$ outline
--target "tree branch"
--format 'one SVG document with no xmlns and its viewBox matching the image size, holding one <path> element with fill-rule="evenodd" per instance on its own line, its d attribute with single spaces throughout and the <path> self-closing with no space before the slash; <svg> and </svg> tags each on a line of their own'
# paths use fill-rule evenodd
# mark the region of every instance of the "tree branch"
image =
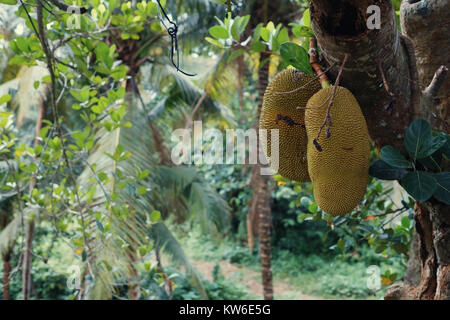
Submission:
<svg viewBox="0 0 450 320">
<path fill-rule="evenodd" d="M 428 87 L 424 90 L 422 94 L 425 96 L 433 99 L 436 98 L 440 89 L 444 83 L 447 75 L 448 69 L 446 66 L 443 65 L 439 67 L 439 68 L 436 72 L 431 82 Z"/>
<path fill-rule="evenodd" d="M 71 13 L 78 14 L 83 14 L 87 12 L 87 9 L 83 7 L 74 6 L 70 6 L 64 3 L 57 0 L 47 0 L 60 9 L 66 12 Z"/>
</svg>

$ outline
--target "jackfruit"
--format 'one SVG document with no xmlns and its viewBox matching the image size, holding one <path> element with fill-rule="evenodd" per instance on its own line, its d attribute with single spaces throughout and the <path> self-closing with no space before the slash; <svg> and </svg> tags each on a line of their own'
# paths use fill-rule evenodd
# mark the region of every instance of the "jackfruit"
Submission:
<svg viewBox="0 0 450 320">
<path fill-rule="evenodd" d="M 267 144 L 263 144 L 263 150 L 269 160 L 271 156 L 271 136 L 270 129 L 279 129 L 279 157 L 278 170 L 271 161 L 272 169 L 287 179 L 303 182 L 310 181 L 307 168 L 307 157 L 306 153 L 307 145 L 307 140 L 304 122 L 304 117 L 306 104 L 313 94 L 319 91 L 321 87 L 320 83 L 313 76 L 294 69 L 288 69 L 282 71 L 275 76 L 266 89 L 263 102 L 260 119 L 260 129 L 267 129 Z"/>
<path fill-rule="evenodd" d="M 325 119 L 330 99 L 332 95 L 333 87 L 328 87 L 319 91 L 308 101 L 305 113 L 305 122 L 308 139 L 307 155 L 308 171 L 314 186 L 314 196 L 317 203 L 324 212 L 333 215 L 343 215 L 352 211 L 363 199 L 368 182 L 368 175 L 370 156 L 370 147 L 369 136 L 366 122 L 359 105 L 356 99 L 348 89 L 341 87 L 337 87 L 335 98 L 330 110 L 331 118 L 331 124 L 329 133 L 324 127 L 316 143 L 314 142 Z"/>
</svg>

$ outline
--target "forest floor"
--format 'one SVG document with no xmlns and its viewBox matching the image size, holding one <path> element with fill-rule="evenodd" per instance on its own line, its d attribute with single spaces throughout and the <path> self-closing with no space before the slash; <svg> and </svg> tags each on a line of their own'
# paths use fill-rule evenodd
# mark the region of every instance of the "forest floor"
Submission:
<svg viewBox="0 0 450 320">
<path fill-rule="evenodd" d="M 228 261 L 224 260 L 217 262 L 198 260 L 190 261 L 200 273 L 205 276 L 208 281 L 213 281 L 213 269 L 218 264 L 220 268 L 220 273 L 225 279 L 239 282 L 248 290 L 250 297 L 248 298 L 262 299 L 262 292 L 263 292 L 260 273 L 251 269 L 245 267 L 245 266 L 233 264 Z M 289 279 L 274 279 L 273 282 L 275 299 L 302 300 L 322 300 L 325 298 L 317 297 L 301 293 L 301 288 L 289 283 Z"/>
</svg>

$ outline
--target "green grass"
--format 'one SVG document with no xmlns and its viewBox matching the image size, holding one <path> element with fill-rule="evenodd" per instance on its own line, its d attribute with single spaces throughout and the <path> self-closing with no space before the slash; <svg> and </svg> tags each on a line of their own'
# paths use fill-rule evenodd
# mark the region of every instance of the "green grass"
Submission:
<svg viewBox="0 0 450 320">
<path fill-rule="evenodd" d="M 328 299 L 381 299 L 386 289 L 382 288 L 377 293 L 367 289 L 367 280 L 369 276 L 366 269 L 371 265 L 377 265 L 383 274 L 386 270 L 403 274 L 404 268 L 398 259 L 385 257 L 374 253 L 372 248 L 361 249 L 362 253 L 359 257 L 337 255 L 331 258 L 326 258 L 316 255 L 296 255 L 286 250 L 273 250 L 272 265 L 273 274 L 275 279 L 289 279 L 289 283 L 299 288 L 301 293 Z M 216 242 L 212 241 L 206 237 L 192 231 L 183 242 L 185 250 L 191 259 L 217 262 L 226 260 L 234 264 L 242 265 L 252 270 L 259 272 L 259 260 L 256 248 L 252 253 L 248 248 L 237 245 L 231 241 L 226 239 Z M 292 298 L 286 295 L 277 298 L 287 299 Z"/>
</svg>

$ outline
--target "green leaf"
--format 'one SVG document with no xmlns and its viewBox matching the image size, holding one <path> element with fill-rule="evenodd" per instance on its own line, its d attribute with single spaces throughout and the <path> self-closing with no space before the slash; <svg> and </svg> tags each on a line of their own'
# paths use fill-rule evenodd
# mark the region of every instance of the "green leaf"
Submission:
<svg viewBox="0 0 450 320">
<path fill-rule="evenodd" d="M 426 168 L 430 170 L 435 170 L 440 171 L 441 169 L 440 164 L 441 166 L 442 158 L 442 151 L 440 150 L 438 150 L 430 156 L 426 158 L 420 159 L 419 160 L 420 163 Z"/>
<path fill-rule="evenodd" d="M 249 21 L 250 17 L 251 16 L 247 15 L 243 17 L 237 17 L 234 21 L 231 30 L 232 35 L 235 40 L 238 41 L 240 40 L 240 36 L 244 31 Z"/>
<path fill-rule="evenodd" d="M 0 105 L 4 103 L 9 102 L 11 99 L 11 95 L 9 94 L 7 94 L 0 97 Z"/>
<path fill-rule="evenodd" d="M 401 181 L 403 188 L 416 200 L 420 202 L 428 201 L 427 200 L 432 197 L 437 187 L 437 182 L 433 174 L 422 171 L 415 171 L 407 174 Z"/>
<path fill-rule="evenodd" d="M 434 174 L 434 176 L 437 182 L 437 187 L 433 195 L 436 199 L 446 204 L 446 205 L 450 205 L 450 172 L 441 172 L 443 173 L 438 173 Z"/>
<path fill-rule="evenodd" d="M 10 5 L 15 5 L 17 2 L 17 0 L 0 0 L 0 3 L 2 3 Z"/>
<path fill-rule="evenodd" d="M 310 27 L 311 25 L 310 16 L 310 12 L 309 8 L 305 10 L 302 17 L 302 22 L 305 26 Z"/>
<path fill-rule="evenodd" d="M 401 254 L 408 254 L 410 248 L 403 243 L 395 243 L 390 246 L 398 253 Z M 396 274 L 394 274 L 391 276 L 395 279 L 396 278 Z"/>
<path fill-rule="evenodd" d="M 153 211 L 150 216 L 150 221 L 154 223 L 159 221 L 161 217 L 161 215 L 160 211 Z"/>
<path fill-rule="evenodd" d="M 292 30 L 293 34 L 298 37 L 313 37 L 315 36 L 314 33 L 310 27 L 300 25 L 296 25 Z"/>
<path fill-rule="evenodd" d="M 205 37 L 205 40 L 210 43 L 218 47 L 223 48 L 224 48 L 224 45 L 219 41 L 215 39 L 209 37 Z"/>
<path fill-rule="evenodd" d="M 290 42 L 287 42 L 282 44 L 280 49 L 280 53 L 283 59 L 291 65 L 300 70 L 308 74 L 313 74 L 311 66 L 309 62 L 309 58 L 308 54 L 304 48 L 294 43 Z"/>
<path fill-rule="evenodd" d="M 270 37 L 270 32 L 267 28 L 263 27 L 262 26 L 260 33 L 261 38 L 265 41 L 269 41 Z"/>
<path fill-rule="evenodd" d="M 110 50 L 109 46 L 105 43 L 103 42 L 99 42 L 95 48 L 96 57 L 97 61 L 100 61 L 104 63 L 109 68 L 111 68 L 113 64 L 113 60 L 110 55 Z"/>
<path fill-rule="evenodd" d="M 289 41 L 289 34 L 287 29 L 286 28 L 282 28 L 280 32 L 279 32 L 277 36 L 277 40 L 280 45 L 284 43 Z"/>
<path fill-rule="evenodd" d="M 210 35 L 217 39 L 225 39 L 229 38 L 229 36 L 228 32 L 224 27 L 220 26 L 214 26 L 209 29 L 209 33 L 212 34 Z"/>
<path fill-rule="evenodd" d="M 234 51 L 230 54 L 230 55 L 227 60 L 228 63 L 232 62 L 232 61 L 241 55 L 245 53 L 245 50 L 243 49 L 239 49 Z"/>
<path fill-rule="evenodd" d="M 441 134 L 435 137 L 432 134 L 431 126 L 426 120 L 422 119 L 418 119 L 413 122 L 409 127 L 406 134 L 404 143 L 407 150 L 411 155 L 416 162 L 416 159 L 422 159 L 427 157 L 431 155 L 445 145 L 448 139 Z"/>
<path fill-rule="evenodd" d="M 260 41 L 256 41 L 251 44 L 250 49 L 255 52 L 264 52 L 266 48 L 266 45 Z"/>
<path fill-rule="evenodd" d="M 316 213 L 318 210 L 318 206 L 316 202 L 312 202 L 308 207 L 308 210 L 312 213 Z"/>
<path fill-rule="evenodd" d="M 407 215 L 403 217 L 402 217 L 401 221 L 401 225 L 405 228 L 409 228 L 410 226 L 410 221 L 408 216 Z"/>
<path fill-rule="evenodd" d="M 300 201 L 301 205 L 305 207 L 309 207 L 310 203 L 311 205 L 311 200 L 307 197 L 302 197 Z"/>
<path fill-rule="evenodd" d="M 260 23 L 255 27 L 253 36 L 253 40 L 256 41 L 260 39 L 261 31 L 261 30 L 263 26 L 263 25 L 264 24 Z"/>
<path fill-rule="evenodd" d="M 95 219 L 96 224 L 99 230 L 103 232 L 104 230 L 103 224 L 97 219 Z"/>
<path fill-rule="evenodd" d="M 377 160 L 370 166 L 369 170 L 369 174 L 374 177 L 379 179 L 386 180 L 399 180 L 403 178 L 408 172 L 408 171 L 402 168 L 397 168 L 392 166 L 388 164 L 382 160 Z"/>
<path fill-rule="evenodd" d="M 443 146 L 442 151 L 446 156 L 446 157 L 450 159 L 450 135 L 447 135 L 447 141 L 445 145 Z"/>
<path fill-rule="evenodd" d="M 140 196 L 146 193 L 147 192 L 147 188 L 144 186 L 139 186 L 137 190 L 137 194 Z"/>
<path fill-rule="evenodd" d="M 337 243 L 337 247 L 342 250 L 344 250 L 345 246 L 345 242 L 344 239 L 340 238 L 342 239 L 339 239 Z"/>
<path fill-rule="evenodd" d="M 394 167 L 401 168 L 411 168 L 413 167 L 412 163 L 406 160 L 406 159 L 398 150 L 391 146 L 384 146 L 381 150 L 381 158 L 388 164 Z"/>
<path fill-rule="evenodd" d="M 239 22 L 237 28 L 238 33 L 241 34 L 244 32 L 246 27 L 249 22 L 250 18 L 250 15 L 247 15 L 239 18 Z"/>
</svg>

